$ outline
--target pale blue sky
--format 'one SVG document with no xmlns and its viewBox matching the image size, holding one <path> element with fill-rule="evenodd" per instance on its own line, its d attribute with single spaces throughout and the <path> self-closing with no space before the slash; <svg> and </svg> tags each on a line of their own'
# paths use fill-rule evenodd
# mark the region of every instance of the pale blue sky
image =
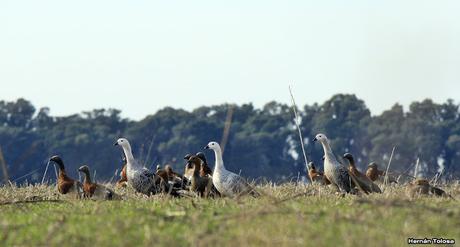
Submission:
<svg viewBox="0 0 460 247">
<path fill-rule="evenodd" d="M 0 99 L 9 100 L 25 97 L 38 106 L 50 106 L 52 115 L 63 115 L 103 107 L 121 108 L 124 116 L 139 119 L 166 106 L 170 106 L 192 109 L 198 106 L 228 102 L 237 103 L 253 102 L 258 107 L 271 100 L 289 103 L 288 85 L 292 83 L 298 104 L 322 102 L 336 93 L 354 93 L 366 101 L 374 115 L 398 102 L 404 104 L 429 97 L 440 103 L 451 97 L 460 102 L 460 1 L 342 1 L 216 1 L 95 1 L 1 0 L 0 5 Z"/>
</svg>

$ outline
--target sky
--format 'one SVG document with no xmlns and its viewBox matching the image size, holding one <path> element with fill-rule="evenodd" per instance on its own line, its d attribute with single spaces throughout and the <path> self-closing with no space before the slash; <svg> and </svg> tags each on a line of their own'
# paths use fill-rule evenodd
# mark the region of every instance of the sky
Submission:
<svg viewBox="0 0 460 247">
<path fill-rule="evenodd" d="M 166 106 L 191 110 L 199 106 L 226 103 L 252 103 L 259 108 L 271 100 L 290 103 L 288 85 L 292 86 L 298 105 L 322 103 L 336 93 L 352 93 L 364 100 L 375 116 L 398 102 L 407 108 L 410 102 L 431 98 L 438 103 L 450 98 L 460 102 L 460 1 L 399 1 L 306 1 L 218 1 L 123 1 L 1 0 L 0 5 L 0 100 L 15 100 L 21 97 L 28 99 L 37 107 L 50 106 L 52 115 L 67 115 L 97 108 L 120 108 L 124 117 L 140 119 Z"/>
</svg>

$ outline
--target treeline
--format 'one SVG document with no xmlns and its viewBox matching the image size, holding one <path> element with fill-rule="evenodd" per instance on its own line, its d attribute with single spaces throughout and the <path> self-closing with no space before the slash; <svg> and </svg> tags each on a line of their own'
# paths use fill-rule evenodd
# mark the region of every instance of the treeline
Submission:
<svg viewBox="0 0 460 247">
<path fill-rule="evenodd" d="M 118 109 L 99 109 L 63 117 L 50 116 L 48 107 L 37 110 L 28 100 L 20 99 L 14 102 L 0 101 L 0 147 L 3 151 L 11 180 L 18 182 L 28 181 L 33 183 L 41 181 L 48 157 L 54 154 L 62 156 L 72 176 L 77 176 L 76 168 L 82 164 L 87 164 L 96 171 L 99 180 L 110 180 L 121 167 L 121 151 L 112 145 L 118 137 L 126 137 L 131 141 L 135 155 L 152 169 L 158 164 L 170 164 L 179 171 L 183 171 L 184 162 L 182 158 L 185 154 L 200 151 L 210 140 L 221 141 L 226 120 L 231 116 L 231 124 L 224 155 L 225 164 L 231 170 L 253 178 L 265 178 L 276 181 L 286 180 L 306 174 L 291 106 L 274 102 L 267 103 L 262 109 L 254 108 L 252 104 L 234 105 L 225 104 L 198 108 L 191 112 L 167 107 L 139 121 L 122 118 Z M 344 152 L 351 152 L 357 158 L 359 168 L 364 168 L 372 160 L 384 167 L 388 162 L 392 148 L 396 146 L 391 168 L 400 172 L 411 170 L 418 158 L 420 172 L 428 177 L 442 170 L 445 178 L 456 178 L 460 173 L 460 128 L 459 105 L 450 100 L 442 104 L 435 103 L 428 99 L 421 102 L 413 102 L 406 113 L 398 103 L 380 115 L 372 117 L 365 103 L 354 95 L 338 94 L 322 104 L 307 105 L 300 109 L 302 131 L 304 135 L 307 157 L 321 167 L 323 153 L 320 146 L 310 141 L 320 131 L 328 136 L 336 155 L 341 157 Z M 213 165 L 214 154 L 209 152 L 208 158 Z"/>
</svg>

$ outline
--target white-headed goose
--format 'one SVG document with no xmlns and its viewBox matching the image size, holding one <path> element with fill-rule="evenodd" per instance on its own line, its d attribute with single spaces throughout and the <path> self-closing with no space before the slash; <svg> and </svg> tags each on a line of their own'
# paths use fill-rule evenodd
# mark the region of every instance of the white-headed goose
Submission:
<svg viewBox="0 0 460 247">
<path fill-rule="evenodd" d="M 260 194 L 251 187 L 247 182 L 247 181 L 237 174 L 236 174 L 225 169 L 222 156 L 222 152 L 220 146 L 217 142 L 211 142 L 204 148 L 213 150 L 215 154 L 215 165 L 213 174 L 212 179 L 214 185 L 219 192 L 223 196 L 231 197 L 235 197 L 246 194 L 249 194 L 255 197 Z"/>
<path fill-rule="evenodd" d="M 321 142 L 324 152 L 325 159 L 324 162 L 324 174 L 329 181 L 334 185 L 337 186 L 340 191 L 348 193 L 352 192 L 351 179 L 348 173 L 347 168 L 338 162 L 329 144 L 327 137 L 323 134 L 317 134 L 313 141 Z"/>
<path fill-rule="evenodd" d="M 126 169 L 128 184 L 134 188 L 137 192 L 142 193 L 146 195 L 156 194 L 166 190 L 167 183 L 162 178 L 158 176 L 153 172 L 142 166 L 138 161 L 134 159 L 131 148 L 131 146 L 127 139 L 121 138 L 113 145 L 122 147 L 127 162 Z"/>
</svg>

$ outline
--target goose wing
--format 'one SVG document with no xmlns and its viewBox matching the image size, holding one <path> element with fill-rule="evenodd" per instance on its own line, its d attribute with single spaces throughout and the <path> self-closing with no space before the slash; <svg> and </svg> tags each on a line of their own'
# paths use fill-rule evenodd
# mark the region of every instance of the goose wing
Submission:
<svg viewBox="0 0 460 247">
<path fill-rule="evenodd" d="M 346 167 L 339 163 L 339 164 L 336 169 L 336 175 L 335 173 L 336 179 L 336 181 L 337 185 L 341 191 L 344 191 L 348 193 L 351 192 L 351 178 L 349 174 L 348 170 Z"/>
</svg>

